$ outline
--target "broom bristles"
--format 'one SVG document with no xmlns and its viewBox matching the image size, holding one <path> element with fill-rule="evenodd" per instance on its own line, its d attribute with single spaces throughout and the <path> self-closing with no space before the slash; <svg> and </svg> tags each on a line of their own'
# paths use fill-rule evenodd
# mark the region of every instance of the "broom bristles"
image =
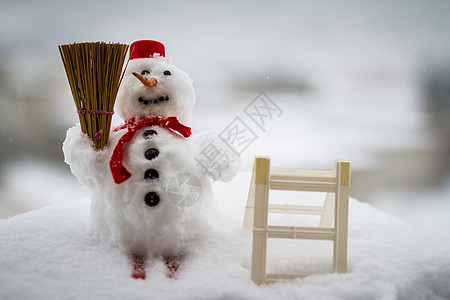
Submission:
<svg viewBox="0 0 450 300">
<path fill-rule="evenodd" d="M 87 133 L 93 142 L 96 149 L 102 149 L 108 142 L 115 99 L 123 76 L 122 70 L 129 45 L 117 43 L 93 42 L 87 42 L 85 43 L 75 43 L 58 46 L 67 76 L 79 117 L 81 128 L 84 133 Z"/>
</svg>

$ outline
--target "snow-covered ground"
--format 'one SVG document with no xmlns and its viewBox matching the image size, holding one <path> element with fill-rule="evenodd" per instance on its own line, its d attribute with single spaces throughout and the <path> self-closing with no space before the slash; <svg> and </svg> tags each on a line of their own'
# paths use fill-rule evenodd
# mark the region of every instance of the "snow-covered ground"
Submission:
<svg viewBox="0 0 450 300">
<path fill-rule="evenodd" d="M 191 251 L 181 266 L 178 279 L 166 278 L 164 265 L 158 259 L 147 264 L 147 276 L 145 280 L 131 278 L 131 266 L 128 258 L 116 250 L 100 243 L 92 237 L 89 227 L 89 198 L 84 198 L 57 204 L 5 220 L 0 220 L 0 279 L 1 285 L 0 298 L 7 299 L 233 299 L 450 299 L 450 265 L 450 242 L 438 234 L 431 234 L 354 199 L 350 201 L 348 262 L 349 272 L 344 274 L 329 273 L 331 265 L 331 243 L 316 241 L 270 239 L 268 246 L 268 272 L 302 273 L 306 278 L 257 287 L 250 279 L 251 253 L 251 232 L 241 227 L 250 173 L 240 173 L 230 184 L 216 184 L 216 197 L 221 213 L 211 231 L 215 234 L 203 244 L 192 245 Z"/>
<path fill-rule="evenodd" d="M 232 298 L 236 296 L 282 295 L 286 298 L 300 298 L 317 291 L 325 298 L 410 298 L 407 291 L 417 292 L 416 298 L 433 298 L 426 291 L 442 291 L 442 298 L 448 298 L 449 273 L 441 249 L 448 249 L 437 237 L 449 240 L 450 182 L 444 179 L 446 162 L 445 141 L 432 124 L 436 120 L 425 110 L 423 79 L 436 77 L 434 66 L 448 64 L 450 54 L 448 3 L 443 1 L 327 1 L 257 2 L 231 1 L 223 2 L 189 1 L 147 2 L 128 7 L 122 1 L 57 1 L 6 1 L 0 3 L 0 159 L 0 219 L 48 205 L 56 205 L 0 222 L 0 257 L 11 262 L 2 261 L 0 294 L 7 295 L 20 291 L 21 295 L 43 292 L 45 287 L 58 299 L 54 278 L 62 275 L 69 298 L 82 298 L 80 293 L 91 291 L 101 277 L 100 286 L 124 286 L 123 293 L 111 288 L 111 295 L 126 295 L 131 290 L 141 295 L 179 288 L 186 291 L 203 290 L 206 299 L 210 295 Z M 203 251 L 197 251 L 185 267 L 185 276 L 178 281 L 167 281 L 158 272 L 162 266 L 155 265 L 155 279 L 144 282 L 129 281 L 126 260 L 117 253 L 94 242 L 88 234 L 87 214 L 88 196 L 63 164 L 61 146 L 66 130 L 77 122 L 74 107 L 56 45 L 75 41 L 100 40 L 130 43 L 135 40 L 151 38 L 163 41 L 174 64 L 193 77 L 198 99 L 189 124 L 195 134 L 209 129 L 220 133 L 237 117 L 241 117 L 259 136 L 242 154 L 242 174 L 229 185 L 219 185 L 218 196 L 230 226 Z M 228 247 L 249 250 L 249 236 L 238 229 L 248 185 L 245 175 L 257 154 L 271 155 L 273 166 L 307 169 L 330 169 L 335 158 L 352 161 L 352 195 L 362 202 L 366 202 L 396 217 L 390 217 L 356 201 L 351 203 L 350 260 L 351 273 L 345 275 L 322 275 L 272 287 L 255 288 L 248 280 L 249 252 L 227 251 Z M 284 111 L 262 130 L 246 117 L 244 110 L 262 90 Z M 29 288 L 18 288 L 23 281 L 4 280 L 6 269 L 23 275 Z M 216 280 L 233 287 L 230 293 L 214 294 Z M 311 259 L 319 270 L 324 268 L 323 261 L 300 257 L 297 272 Z M 39 253 L 34 259 L 23 247 L 28 246 Z M 42 157 L 53 157 L 52 164 L 41 161 Z M 223 265 L 217 262 L 217 255 L 224 255 Z M 85 276 L 83 267 L 95 269 Z M 311 253 L 323 253 L 317 246 Z M 79 282 L 78 291 L 69 288 Z M 52 252 L 42 245 L 51 244 Z M 413 225 L 408 225 L 395 218 L 402 219 Z M 280 286 L 288 288 L 284 295 Z M 3 282 L 10 283 L 5 291 Z"/>
</svg>

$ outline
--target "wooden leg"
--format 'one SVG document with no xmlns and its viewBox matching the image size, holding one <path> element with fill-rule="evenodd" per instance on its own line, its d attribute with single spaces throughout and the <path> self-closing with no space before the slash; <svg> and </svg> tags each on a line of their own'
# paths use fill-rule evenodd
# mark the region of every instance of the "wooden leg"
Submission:
<svg viewBox="0 0 450 300">
<path fill-rule="evenodd" d="M 261 284 L 265 282 L 266 266 L 266 256 L 267 236 L 266 236 L 268 212 L 269 177 L 269 167 L 270 163 L 268 157 L 257 157 L 255 160 L 255 202 L 253 228 L 253 243 L 252 266 L 251 279 L 257 284 Z"/>
<path fill-rule="evenodd" d="M 339 173 L 336 197 L 336 213 L 335 224 L 336 232 L 334 262 L 335 270 L 339 273 L 347 272 L 347 251 L 348 229 L 348 200 L 349 196 L 350 174 L 350 162 L 339 162 L 339 167 L 338 171 Z"/>
</svg>

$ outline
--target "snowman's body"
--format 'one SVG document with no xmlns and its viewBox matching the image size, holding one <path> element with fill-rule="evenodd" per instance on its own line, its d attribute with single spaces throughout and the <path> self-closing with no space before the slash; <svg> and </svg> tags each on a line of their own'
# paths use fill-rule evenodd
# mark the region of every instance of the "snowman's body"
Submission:
<svg viewBox="0 0 450 300">
<path fill-rule="evenodd" d="M 128 253 L 157 256 L 176 256 L 184 252 L 186 243 L 196 239 L 205 220 L 204 215 L 208 201 L 211 196 L 211 182 L 195 164 L 195 148 L 190 139 L 179 136 L 167 129 L 157 126 L 151 126 L 138 130 L 135 137 L 128 146 L 124 159 L 124 164 L 132 174 L 131 178 L 120 184 L 114 184 L 110 175 L 101 179 L 97 196 L 92 199 L 92 218 L 97 233 L 101 235 L 103 239 L 108 240 L 117 245 Z M 194 180 L 194 184 L 184 183 L 179 180 L 190 176 Z M 179 194 L 188 198 L 184 200 L 177 196 L 177 185 Z M 121 137 L 123 130 L 112 134 Z"/>
<path fill-rule="evenodd" d="M 94 150 L 86 135 L 81 133 L 79 126 L 69 129 L 64 146 L 66 161 L 81 183 L 92 191 L 91 204 L 91 218 L 94 231 L 102 239 L 111 243 L 130 255 L 173 257 L 183 255 L 189 244 L 201 240 L 207 229 L 208 206 L 212 197 L 212 189 L 211 180 L 199 165 L 196 159 L 205 144 L 200 144 L 164 126 L 152 125 L 137 129 L 132 140 L 123 145 L 124 155 L 120 163 L 133 175 L 120 183 L 115 182 L 109 164 L 114 151 L 122 136 L 130 129 L 126 128 L 111 132 L 110 139 L 107 147 L 100 151 Z M 190 77 L 167 62 L 163 57 L 131 59 L 126 72 L 116 102 L 116 111 L 125 120 L 134 119 L 138 120 L 150 117 L 166 118 L 176 116 L 182 123 L 186 121 L 195 101 L 195 95 Z M 233 177 L 239 165 L 236 161 L 223 171 L 223 178 L 214 178 L 219 180 Z"/>
</svg>

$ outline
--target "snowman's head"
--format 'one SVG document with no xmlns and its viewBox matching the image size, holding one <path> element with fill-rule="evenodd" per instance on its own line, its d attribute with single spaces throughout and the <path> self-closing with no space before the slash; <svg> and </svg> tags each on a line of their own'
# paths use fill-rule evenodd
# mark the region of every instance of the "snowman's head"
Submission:
<svg viewBox="0 0 450 300">
<path fill-rule="evenodd" d="M 187 121 L 190 113 L 195 103 L 195 92 L 192 84 L 192 80 L 188 75 L 171 64 L 163 56 L 156 56 L 149 58 L 135 58 L 130 60 L 124 75 L 116 100 L 116 112 L 125 120 L 135 117 L 151 117 L 156 116 L 165 118 L 175 116 L 183 123 Z"/>
</svg>

